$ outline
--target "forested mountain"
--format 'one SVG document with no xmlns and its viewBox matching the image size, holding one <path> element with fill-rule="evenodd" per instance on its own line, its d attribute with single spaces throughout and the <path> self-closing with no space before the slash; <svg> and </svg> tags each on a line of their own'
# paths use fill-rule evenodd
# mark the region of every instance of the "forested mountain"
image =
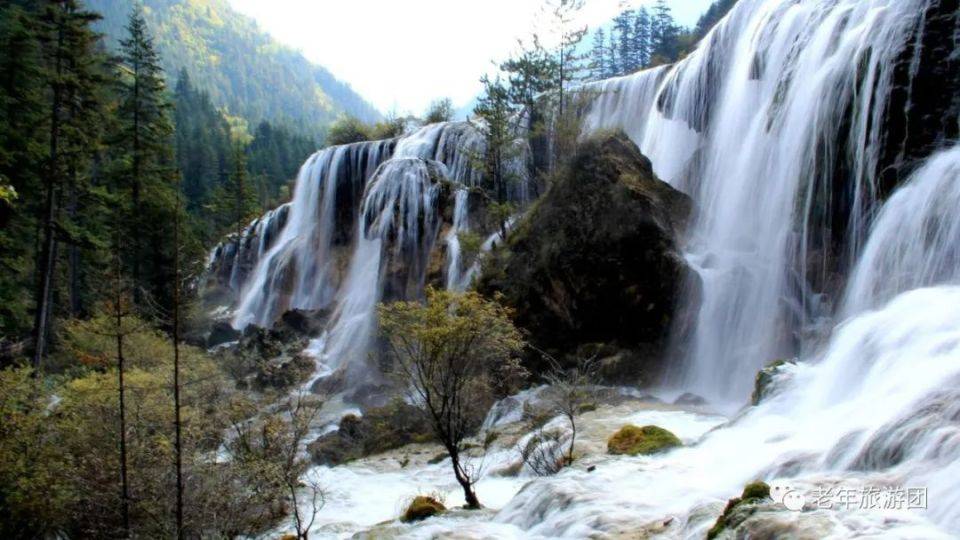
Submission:
<svg viewBox="0 0 960 540">
<path fill-rule="evenodd" d="M 326 69 L 310 62 L 298 52 L 279 43 L 259 28 L 253 20 L 232 9 L 226 0 L 143 0 L 144 15 L 154 37 L 164 70 L 171 77 L 186 67 L 197 87 L 208 93 L 215 106 L 227 108 L 230 114 L 243 117 L 253 126 L 264 120 L 283 123 L 311 135 L 321 134 L 326 125 L 343 112 L 367 121 L 379 119 L 379 113 L 345 83 L 338 80 Z M 86 4 L 88 8 L 101 14 L 103 18 L 96 27 L 106 34 L 108 44 L 114 49 L 124 33 L 131 6 L 129 0 L 89 0 Z"/>
</svg>

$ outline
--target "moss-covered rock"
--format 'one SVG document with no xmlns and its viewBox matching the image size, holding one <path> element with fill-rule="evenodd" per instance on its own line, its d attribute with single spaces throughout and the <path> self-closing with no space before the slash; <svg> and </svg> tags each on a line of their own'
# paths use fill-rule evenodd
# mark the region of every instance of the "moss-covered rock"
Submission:
<svg viewBox="0 0 960 540">
<path fill-rule="evenodd" d="M 794 363 L 787 360 L 780 359 L 772 362 L 757 372 L 754 389 L 751 400 L 752 404 L 756 405 L 771 394 L 773 389 L 773 383 L 778 376 L 781 370 L 786 365 Z"/>
<path fill-rule="evenodd" d="M 668 430 L 652 425 L 640 427 L 632 425 L 628 425 L 621 428 L 608 439 L 608 453 L 618 455 L 650 455 L 683 445 L 678 437 Z"/>
<path fill-rule="evenodd" d="M 736 497 L 729 500 L 723 512 L 718 518 L 713 527 L 708 531 L 707 539 L 712 540 L 718 536 L 725 530 L 729 528 L 734 528 L 751 516 L 755 511 L 758 504 L 763 502 L 770 498 L 770 486 L 763 481 L 755 481 L 746 485 L 740 497 Z"/>
<path fill-rule="evenodd" d="M 445 507 L 441 502 L 434 498 L 429 496 L 417 496 L 411 501 L 400 520 L 404 522 L 411 522 L 420 521 L 433 516 L 437 515 L 446 511 Z"/>
<path fill-rule="evenodd" d="M 583 143 L 568 167 L 555 176 L 549 189 L 527 213 L 508 238 L 506 245 L 498 247 L 485 261 L 477 286 L 484 295 L 502 294 L 503 302 L 516 310 L 516 324 L 527 331 L 534 346 L 563 361 L 573 362 L 578 347 L 587 344 L 608 344 L 609 353 L 597 356 L 598 361 L 610 357 L 608 382 L 632 383 L 644 371 L 658 371 L 666 344 L 664 339 L 675 320 L 677 299 L 685 282 L 695 279 L 679 252 L 676 239 L 691 212 L 690 198 L 656 178 L 649 161 L 623 133 L 605 133 Z M 544 371 L 548 367 L 539 354 L 531 354 L 526 366 L 535 373 Z"/>
<path fill-rule="evenodd" d="M 307 446 L 315 464 L 338 465 L 363 457 L 387 451 L 413 443 L 431 441 L 433 436 L 430 426 L 419 409 L 396 399 L 385 406 L 368 409 L 363 416 L 347 415 L 342 418 L 337 431 L 322 436 Z"/>
</svg>

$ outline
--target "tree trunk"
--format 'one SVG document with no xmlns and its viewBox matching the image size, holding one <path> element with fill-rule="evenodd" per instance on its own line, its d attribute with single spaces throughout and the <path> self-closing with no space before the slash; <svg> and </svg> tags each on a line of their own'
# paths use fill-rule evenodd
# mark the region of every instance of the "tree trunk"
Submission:
<svg viewBox="0 0 960 540">
<path fill-rule="evenodd" d="M 481 505 L 473 488 L 473 486 L 469 479 L 462 469 L 460 462 L 459 453 L 454 447 L 449 447 L 448 452 L 450 456 L 456 479 L 464 491 L 465 503 L 465 508 L 472 509 L 480 509 Z"/>
<path fill-rule="evenodd" d="M 122 314 L 118 306 L 116 316 L 118 328 L 116 337 L 119 395 L 120 435 L 119 440 L 121 459 L 121 506 L 124 534 L 124 538 L 130 538 L 129 499 L 127 459 L 126 436 L 125 407 L 124 364 L 123 350 Z"/>
<path fill-rule="evenodd" d="M 173 371 L 173 388 L 175 415 L 175 450 L 176 472 L 176 520 L 177 538 L 181 540 L 184 538 L 183 515 L 183 496 L 184 492 L 182 470 L 182 440 L 180 394 L 180 351 L 179 347 L 180 335 L 180 303 L 181 299 L 180 290 L 180 238 L 179 234 L 180 222 L 180 189 L 178 184 L 176 193 L 177 201 L 174 219 L 173 249 L 174 281 L 172 313 L 172 329 L 174 356 Z"/>
<path fill-rule="evenodd" d="M 113 301 L 115 321 L 116 355 L 118 374 L 118 383 L 120 430 L 119 436 L 121 488 L 121 507 L 124 538 L 130 538 L 129 498 L 128 480 L 125 409 L 124 356 L 124 341 L 125 331 L 123 327 L 123 293 L 121 251 L 121 240 L 120 224 L 119 219 L 116 224 L 117 230 L 115 261 L 115 287 Z"/>
<path fill-rule="evenodd" d="M 55 67 L 50 120 L 50 138 L 43 221 L 43 242 L 38 258 L 37 270 L 39 274 L 38 285 L 35 298 L 34 341 L 34 355 L 33 359 L 34 369 L 39 371 L 45 354 L 51 307 L 53 279 L 56 259 L 56 242 L 54 226 L 56 211 L 55 205 L 59 171 L 60 112 L 62 105 L 62 87 L 60 81 L 62 74 L 62 68 L 60 51 L 63 47 L 64 41 L 63 21 L 59 21 Z"/>
<path fill-rule="evenodd" d="M 68 293 L 71 316 L 76 317 L 80 316 L 82 309 L 82 302 L 80 296 L 80 255 L 79 248 L 75 242 L 71 242 L 68 246 L 68 283 L 69 289 Z M 71 170 L 70 178 L 69 195 L 67 206 L 67 214 L 71 221 L 75 222 L 79 213 L 79 198 L 77 182 L 77 174 L 75 170 Z"/>
<path fill-rule="evenodd" d="M 141 298 L 140 293 L 140 275 L 141 271 L 140 262 L 140 239 L 141 227 L 138 226 L 141 215 L 140 201 L 141 167 L 140 118 L 140 64 L 134 64 L 134 109 L 132 151 L 133 149 L 132 164 L 131 193 L 133 210 L 131 227 L 133 231 L 132 266 L 133 298 L 135 306 L 139 306 Z"/>
</svg>

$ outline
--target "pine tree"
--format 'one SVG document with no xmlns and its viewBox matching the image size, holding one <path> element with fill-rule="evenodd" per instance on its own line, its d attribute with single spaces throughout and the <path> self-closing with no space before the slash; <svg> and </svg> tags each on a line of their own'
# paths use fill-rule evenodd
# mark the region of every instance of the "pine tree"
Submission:
<svg viewBox="0 0 960 540">
<path fill-rule="evenodd" d="M 590 65 L 591 75 L 591 79 L 598 80 L 608 77 L 609 71 L 607 64 L 606 39 L 606 35 L 601 27 L 594 34 L 593 39 L 593 43 L 591 51 L 591 61 Z"/>
<path fill-rule="evenodd" d="M 58 0 L 46 3 L 40 19 L 44 60 L 48 71 L 46 76 L 49 104 L 46 127 L 48 135 L 44 174 L 40 248 L 36 258 L 37 284 L 35 298 L 34 329 L 34 367 L 39 369 L 45 354 L 52 319 L 58 248 L 62 240 L 74 245 L 78 241 L 75 228 L 66 225 L 60 215 L 64 192 L 69 189 L 72 203 L 79 198 L 79 171 L 87 167 L 98 138 L 96 118 L 99 114 L 102 59 L 96 51 L 98 36 L 91 30 L 91 24 L 99 18 L 96 14 L 82 10 L 75 0 Z M 70 217 L 76 219 L 78 209 L 74 207 Z"/>
<path fill-rule="evenodd" d="M 624 10 L 614 18 L 614 31 L 618 37 L 617 49 L 619 60 L 619 73 L 624 74 L 631 73 L 637 69 L 636 61 L 634 33 L 634 23 L 632 10 Z"/>
<path fill-rule="evenodd" d="M 121 175 L 129 189 L 131 198 L 129 219 L 131 246 L 128 253 L 134 285 L 134 302 L 140 304 L 142 290 L 150 286 L 165 287 L 162 251 L 150 250 L 150 258 L 145 247 L 148 237 L 163 238 L 155 228 L 169 225 L 169 221 L 164 221 L 171 211 L 172 179 L 171 137 L 173 132 L 169 117 L 171 105 L 166 96 L 162 69 L 139 4 L 131 12 L 127 28 L 128 37 L 121 41 L 122 62 L 121 69 L 121 104 L 118 112 L 121 118 L 119 146 L 124 152 L 125 169 Z"/>
<path fill-rule="evenodd" d="M 533 36 L 530 46 L 526 46 L 520 41 L 521 52 L 515 57 L 507 60 L 500 65 L 500 69 L 507 74 L 506 89 L 511 105 L 519 109 L 533 110 L 537 96 L 556 89 L 556 80 L 555 73 L 557 69 L 556 62 L 550 53 L 544 49 L 537 36 Z"/>
<path fill-rule="evenodd" d="M 664 0 L 658 0 L 653 9 L 651 26 L 652 44 L 652 63 L 660 64 L 674 61 L 678 55 L 678 38 L 679 30 L 672 16 L 671 10 Z"/>
<path fill-rule="evenodd" d="M 583 56 L 578 52 L 578 48 L 587 31 L 587 27 L 577 24 L 575 20 L 584 5 L 584 0 L 547 0 L 555 33 L 561 39 L 555 51 L 555 85 L 558 95 L 558 115 L 563 116 L 569 85 L 581 78 L 583 70 Z"/>
<path fill-rule="evenodd" d="M 651 19 L 647 8 L 641 7 L 637 12 L 634 22 L 634 39 L 635 43 L 634 48 L 636 52 L 636 63 L 638 68 L 645 68 L 650 65 L 651 53 Z"/>
<path fill-rule="evenodd" d="M 42 211 L 43 171 L 45 160 L 46 118 L 45 73 L 39 38 L 41 24 L 36 10 L 30 10 L 8 2 L 0 7 L 0 115 L 4 116 L 0 124 L 0 184 L 4 192 L 4 199 L 0 204 L 0 318 L 0 334 L 17 338 L 29 332 L 32 326 L 28 311 L 33 298 L 36 279 L 30 264 L 37 241 L 37 220 Z"/>
<path fill-rule="evenodd" d="M 508 183 L 514 180 L 510 176 L 507 165 L 514 152 L 514 136 L 510 122 L 516 111 L 508 88 L 499 77 L 492 79 L 485 75 L 481 80 L 484 90 L 474 110 L 474 115 L 482 120 L 477 127 L 484 136 L 486 144 L 485 154 L 479 157 L 483 167 L 488 190 L 492 192 L 496 203 L 492 213 L 497 219 L 502 238 L 506 238 L 506 221 L 511 213 L 507 198 Z"/>
<path fill-rule="evenodd" d="M 615 33 L 611 31 L 606 49 L 607 56 L 608 76 L 617 76 L 623 73 L 620 68 L 618 55 L 617 52 L 617 45 Z"/>
</svg>

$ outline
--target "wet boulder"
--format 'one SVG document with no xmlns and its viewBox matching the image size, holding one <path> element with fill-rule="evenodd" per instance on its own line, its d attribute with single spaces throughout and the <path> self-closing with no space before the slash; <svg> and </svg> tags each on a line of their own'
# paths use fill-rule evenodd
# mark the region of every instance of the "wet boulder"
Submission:
<svg viewBox="0 0 960 540">
<path fill-rule="evenodd" d="M 515 228 L 504 245 L 495 250 L 485 262 L 477 288 L 487 296 L 498 297 L 515 311 L 517 325 L 527 331 L 533 345 L 568 364 L 576 360 L 572 352 L 587 344 L 603 344 L 610 353 L 605 378 L 612 383 L 632 383 L 639 378 L 649 379 L 662 367 L 667 337 L 678 316 L 677 304 L 685 285 L 699 283 L 678 250 L 678 240 L 691 212 L 691 199 L 657 178 L 650 162 L 624 134 L 618 132 L 601 134 L 583 143 L 567 168 L 557 173 L 552 185 Z M 544 371 L 549 363 L 532 353 L 526 366 L 535 373 Z"/>
<path fill-rule="evenodd" d="M 401 521 L 409 523 L 410 522 L 420 521 L 433 516 L 443 513 L 446 509 L 444 505 L 434 497 L 426 496 L 417 496 L 410 503 L 401 518 Z"/>
<path fill-rule="evenodd" d="M 213 347 L 238 340 L 242 334 L 237 330 L 227 321 L 219 321 L 214 323 L 206 340 L 206 347 Z"/>
<path fill-rule="evenodd" d="M 628 425 L 621 428 L 608 439 L 608 453 L 615 455 L 647 455 L 659 453 L 682 445 L 680 439 L 671 432 L 658 426 L 651 425 L 640 427 L 632 425 Z"/>
<path fill-rule="evenodd" d="M 385 406 L 368 409 L 363 416 L 347 415 L 341 419 L 338 430 L 320 437 L 308 445 L 308 451 L 315 463 L 326 465 L 338 465 L 363 457 L 387 451 L 413 443 L 432 441 L 433 433 L 421 410 L 400 400 L 394 400 Z"/>
<path fill-rule="evenodd" d="M 713 527 L 708 531 L 707 539 L 711 540 L 719 536 L 727 530 L 735 528 L 745 521 L 758 510 L 759 506 L 770 501 L 770 486 L 763 481 L 755 481 L 746 485 L 740 497 L 736 497 L 729 500 L 723 512 L 718 518 Z"/>
<path fill-rule="evenodd" d="M 788 365 L 792 365 L 794 362 L 782 359 L 772 362 L 760 370 L 756 375 L 754 389 L 751 399 L 752 405 L 757 405 L 766 398 L 773 394 L 777 381 L 784 377 L 784 373 L 783 368 Z"/>
</svg>

